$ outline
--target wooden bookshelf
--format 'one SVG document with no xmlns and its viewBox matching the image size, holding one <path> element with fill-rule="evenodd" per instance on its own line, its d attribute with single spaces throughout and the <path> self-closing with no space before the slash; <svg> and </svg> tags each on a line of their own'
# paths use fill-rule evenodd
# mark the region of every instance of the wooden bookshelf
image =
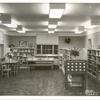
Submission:
<svg viewBox="0 0 100 100">
<path fill-rule="evenodd" d="M 71 56 L 70 58 L 70 49 L 60 49 L 59 52 L 59 66 L 62 70 L 65 75 L 64 65 L 66 60 L 70 60 Z"/>
<path fill-rule="evenodd" d="M 25 60 L 29 57 L 35 56 L 34 55 L 34 48 L 24 47 L 14 47 L 13 49 L 14 59 L 19 60 Z"/>
<path fill-rule="evenodd" d="M 89 76 L 90 76 L 98 81 L 100 81 L 100 50 L 98 49 L 89 49 L 88 52 L 88 72 Z"/>
</svg>

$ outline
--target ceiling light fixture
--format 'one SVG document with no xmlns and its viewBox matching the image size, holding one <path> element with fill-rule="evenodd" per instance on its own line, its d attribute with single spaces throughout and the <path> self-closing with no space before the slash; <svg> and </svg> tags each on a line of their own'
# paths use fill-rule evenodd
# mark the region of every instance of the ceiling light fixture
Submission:
<svg viewBox="0 0 100 100">
<path fill-rule="evenodd" d="M 80 30 L 77 28 L 76 27 L 74 31 L 76 35 L 77 34 L 80 34 L 84 32 L 85 31 Z"/>
<path fill-rule="evenodd" d="M 11 18 L 11 15 L 3 13 L 1 13 L 0 16 L 0 22 L 1 24 L 10 28 L 16 28 L 17 26 L 17 25 L 14 19 Z"/>
<path fill-rule="evenodd" d="M 26 31 L 26 30 L 22 25 L 18 25 L 16 29 L 17 32 L 20 33 L 25 33 Z"/>
<path fill-rule="evenodd" d="M 56 25 L 51 25 L 51 24 L 47 27 L 50 28 L 56 28 L 58 26 Z"/>
<path fill-rule="evenodd" d="M 10 23 L 3 23 L 3 25 L 8 27 L 11 28 L 17 28 L 17 22 L 13 19 L 12 18 Z"/>
<path fill-rule="evenodd" d="M 16 32 L 21 33 L 25 33 L 26 31 L 24 27 L 22 30 L 19 30 Z"/>
<path fill-rule="evenodd" d="M 59 20 L 62 16 L 65 9 L 65 3 L 50 3 L 49 17 L 49 19 L 57 19 L 55 21 L 51 20 L 49 20 L 49 22 L 48 29 L 49 29 L 48 33 L 53 34 L 54 33 L 56 28 L 58 24 L 58 18 Z"/>
<path fill-rule="evenodd" d="M 10 23 L 12 24 L 3 24 L 3 25 L 8 27 L 11 28 L 16 28 L 18 26 L 14 23 Z"/>
<path fill-rule="evenodd" d="M 52 34 L 54 33 L 54 31 L 50 31 L 47 33 Z"/>
<path fill-rule="evenodd" d="M 51 9 L 50 12 L 49 18 L 61 18 L 64 11 L 64 9 Z"/>
<path fill-rule="evenodd" d="M 98 25 L 91 25 L 91 20 L 88 20 L 81 25 L 84 26 L 86 30 L 87 29 L 92 29 L 96 27 Z"/>
<path fill-rule="evenodd" d="M 50 5 L 49 18 L 58 18 L 58 19 L 62 17 L 65 7 L 65 4 L 64 3 L 58 4 L 60 3 L 51 3 Z"/>
</svg>

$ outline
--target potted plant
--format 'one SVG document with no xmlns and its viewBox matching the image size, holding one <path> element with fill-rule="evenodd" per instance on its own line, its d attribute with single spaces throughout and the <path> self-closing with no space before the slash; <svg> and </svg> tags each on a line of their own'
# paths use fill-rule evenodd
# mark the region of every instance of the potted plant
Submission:
<svg viewBox="0 0 100 100">
<path fill-rule="evenodd" d="M 74 49 L 75 50 L 71 50 L 71 55 L 72 59 L 76 59 L 77 56 L 79 56 L 79 51 Z"/>
<path fill-rule="evenodd" d="M 13 57 L 13 53 L 9 52 L 5 55 L 9 58 L 9 61 L 10 63 Z"/>
</svg>

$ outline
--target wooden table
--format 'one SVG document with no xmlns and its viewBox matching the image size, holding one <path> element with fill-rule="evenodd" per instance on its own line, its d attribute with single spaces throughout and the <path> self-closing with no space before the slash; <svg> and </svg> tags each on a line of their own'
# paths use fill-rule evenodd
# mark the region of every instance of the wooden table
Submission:
<svg viewBox="0 0 100 100">
<path fill-rule="evenodd" d="M 51 67 L 53 70 L 54 60 L 50 59 L 52 60 L 48 59 L 47 60 L 45 59 L 39 59 L 33 60 L 35 59 L 31 60 L 33 59 L 29 60 L 27 60 L 28 64 L 28 65 L 30 68 L 31 70 L 33 66 L 34 67 L 38 67 L 38 66 L 42 68 L 42 67 L 51 66 Z"/>
</svg>

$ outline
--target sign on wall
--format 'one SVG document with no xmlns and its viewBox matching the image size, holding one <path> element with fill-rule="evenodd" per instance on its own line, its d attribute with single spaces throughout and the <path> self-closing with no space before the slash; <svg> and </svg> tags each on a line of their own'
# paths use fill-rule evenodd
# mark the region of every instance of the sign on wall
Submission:
<svg viewBox="0 0 100 100">
<path fill-rule="evenodd" d="M 30 48 L 34 47 L 34 44 L 27 41 L 25 41 L 21 40 L 20 42 L 19 40 L 19 47 L 32 47 Z"/>
<path fill-rule="evenodd" d="M 19 46 L 22 47 L 27 47 L 28 46 L 28 42 L 26 41 L 19 41 Z"/>
</svg>

